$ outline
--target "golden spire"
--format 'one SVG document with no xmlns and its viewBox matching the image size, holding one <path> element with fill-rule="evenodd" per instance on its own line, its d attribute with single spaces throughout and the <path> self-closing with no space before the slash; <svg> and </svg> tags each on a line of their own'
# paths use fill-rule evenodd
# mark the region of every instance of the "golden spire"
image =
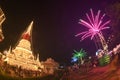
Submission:
<svg viewBox="0 0 120 80">
<path fill-rule="evenodd" d="M 32 32 L 33 22 L 32 20 L 28 27 L 26 31 L 23 33 L 22 38 L 27 40 L 31 40 L 30 39 Z"/>
</svg>

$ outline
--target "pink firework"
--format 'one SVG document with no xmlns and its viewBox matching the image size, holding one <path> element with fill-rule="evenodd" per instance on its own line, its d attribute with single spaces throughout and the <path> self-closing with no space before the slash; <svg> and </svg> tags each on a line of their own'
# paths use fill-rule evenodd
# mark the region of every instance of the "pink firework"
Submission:
<svg viewBox="0 0 120 80">
<path fill-rule="evenodd" d="M 103 18 L 105 17 L 105 14 L 101 15 L 100 14 L 101 11 L 99 10 L 95 16 L 92 10 L 93 9 L 90 9 L 91 15 L 88 15 L 86 12 L 86 16 L 89 22 L 86 21 L 82 19 L 81 18 L 79 23 L 83 25 L 88 28 L 88 31 L 86 31 L 79 33 L 76 35 L 74 36 L 78 36 L 82 35 L 81 40 L 81 41 L 89 37 L 91 37 L 91 41 L 95 36 L 96 35 L 98 35 L 100 37 L 101 34 L 102 36 L 101 30 L 107 29 L 110 27 L 105 26 L 110 23 L 110 20 L 109 20 L 105 22 L 103 22 Z"/>
</svg>

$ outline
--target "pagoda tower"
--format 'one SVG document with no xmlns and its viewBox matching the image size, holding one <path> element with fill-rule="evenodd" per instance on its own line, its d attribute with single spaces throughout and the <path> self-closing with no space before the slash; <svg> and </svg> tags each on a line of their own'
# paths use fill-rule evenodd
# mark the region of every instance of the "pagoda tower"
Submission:
<svg viewBox="0 0 120 80">
<path fill-rule="evenodd" d="M 16 46 L 13 50 L 10 51 L 10 48 L 7 54 L 6 55 L 6 59 L 3 61 L 6 61 L 8 64 L 17 66 L 23 68 L 21 69 L 31 70 L 35 70 L 36 71 L 40 68 L 42 68 L 42 66 L 39 60 L 37 58 L 35 61 L 35 58 L 31 49 L 32 37 L 32 33 L 33 21 L 32 21 L 26 30 L 25 30 L 21 36 L 21 37 L 18 42 Z"/>
<path fill-rule="evenodd" d="M 31 36 L 32 38 L 32 33 L 33 21 L 32 21 L 28 27 L 23 33 L 19 42 L 18 41 L 18 46 L 17 44 L 16 48 L 23 48 L 27 50 L 31 51 L 31 45 L 32 41 Z"/>
<path fill-rule="evenodd" d="M 28 57 L 28 55 L 32 55 L 31 45 L 32 41 L 32 34 L 33 20 L 29 25 L 27 29 L 23 32 L 15 48 L 13 51 L 15 54 L 17 52 L 16 56 L 17 55 L 22 55 L 24 57 Z M 20 51 L 25 51 L 23 52 Z"/>
</svg>

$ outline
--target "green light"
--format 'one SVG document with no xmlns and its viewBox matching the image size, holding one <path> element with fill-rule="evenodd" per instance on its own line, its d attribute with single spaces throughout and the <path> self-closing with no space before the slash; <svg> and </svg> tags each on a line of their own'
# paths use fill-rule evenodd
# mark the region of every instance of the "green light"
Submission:
<svg viewBox="0 0 120 80">
<path fill-rule="evenodd" d="M 83 49 L 79 49 L 81 50 L 79 51 L 74 50 L 73 57 L 71 58 L 77 58 L 79 60 L 77 61 L 82 61 L 82 57 L 83 59 L 86 55 L 86 53 Z"/>
<path fill-rule="evenodd" d="M 104 55 L 103 57 L 99 59 L 99 64 L 100 66 L 104 66 L 110 63 L 110 56 L 108 55 Z"/>
</svg>

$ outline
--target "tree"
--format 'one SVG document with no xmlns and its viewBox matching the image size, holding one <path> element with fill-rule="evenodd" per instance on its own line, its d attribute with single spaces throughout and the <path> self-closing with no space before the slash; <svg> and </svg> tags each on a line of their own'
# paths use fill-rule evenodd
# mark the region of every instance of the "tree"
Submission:
<svg viewBox="0 0 120 80">
<path fill-rule="evenodd" d="M 76 60 L 74 61 L 79 61 L 77 62 L 83 64 L 84 62 L 83 58 L 86 56 L 86 52 L 82 49 L 79 50 L 81 51 L 78 51 L 74 50 L 73 57 L 72 56 L 73 61 Z"/>
</svg>

